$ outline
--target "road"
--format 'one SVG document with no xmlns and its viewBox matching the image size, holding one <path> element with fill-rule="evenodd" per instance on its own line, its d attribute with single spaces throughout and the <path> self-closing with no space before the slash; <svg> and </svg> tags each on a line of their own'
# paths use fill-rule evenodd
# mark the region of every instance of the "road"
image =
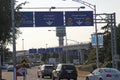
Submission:
<svg viewBox="0 0 120 80">
<path fill-rule="evenodd" d="M 37 66 L 35 67 L 30 68 L 32 69 L 28 69 L 28 71 L 27 75 L 26 80 L 53 80 L 48 77 L 42 78 L 38 78 L 37 75 Z M 11 72 L 3 71 L 2 74 L 2 78 L 8 80 L 13 80 L 13 72 Z M 19 76 L 18 75 L 17 80 L 23 80 L 23 76 Z M 83 77 L 78 77 L 78 80 L 85 80 L 85 78 Z"/>
</svg>

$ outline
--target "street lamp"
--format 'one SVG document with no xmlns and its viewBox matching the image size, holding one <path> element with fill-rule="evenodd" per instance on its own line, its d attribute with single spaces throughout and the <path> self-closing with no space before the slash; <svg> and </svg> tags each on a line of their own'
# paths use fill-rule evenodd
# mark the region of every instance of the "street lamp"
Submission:
<svg viewBox="0 0 120 80">
<path fill-rule="evenodd" d="M 24 51 L 24 39 L 22 39 L 22 48 Z"/>
<path fill-rule="evenodd" d="M 13 63 L 14 69 L 13 76 L 13 80 L 17 80 L 16 73 L 16 47 L 15 34 L 15 22 L 14 11 L 14 7 L 15 1 L 13 0 L 11 0 L 11 17 L 12 21 L 11 19 L 12 23 L 12 30 L 13 38 L 12 36 L 13 40 Z"/>
<path fill-rule="evenodd" d="M 96 66 L 99 67 L 99 63 L 98 50 L 98 41 L 97 28 L 96 15 L 96 5 L 91 4 L 82 0 L 71 0 L 79 3 L 80 3 L 92 9 L 93 11 L 94 9 L 94 20 L 95 28 L 96 40 L 96 60 L 97 58 L 96 62 Z M 66 0 L 62 0 L 64 1 Z"/>
<path fill-rule="evenodd" d="M 15 0 L 11 0 L 11 5 L 10 3 L 11 9 L 11 18 L 12 24 L 11 22 L 12 26 L 12 32 L 13 36 L 12 34 L 13 44 L 13 63 L 14 69 L 13 76 L 13 80 L 17 80 L 16 73 L 16 42 L 15 38 L 16 40 L 15 35 L 15 14 L 14 16 L 15 13 L 14 12 L 15 8 L 14 10 L 15 6 Z M 20 7 L 20 6 L 19 5 L 19 7 Z"/>
</svg>

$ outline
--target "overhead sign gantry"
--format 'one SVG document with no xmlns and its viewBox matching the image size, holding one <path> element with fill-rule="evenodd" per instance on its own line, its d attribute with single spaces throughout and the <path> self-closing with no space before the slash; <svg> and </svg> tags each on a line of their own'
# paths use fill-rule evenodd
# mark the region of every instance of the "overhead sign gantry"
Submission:
<svg viewBox="0 0 120 80">
<path fill-rule="evenodd" d="M 21 17 L 20 23 L 19 26 L 22 27 L 34 27 L 32 26 L 39 27 L 48 27 L 63 26 L 67 26 L 65 27 L 72 26 L 93 26 L 94 23 L 93 18 L 93 11 L 65 11 L 65 15 L 63 11 L 59 12 L 61 11 L 55 12 L 51 12 L 47 11 L 49 12 L 45 11 L 47 12 L 19 12 Z"/>
</svg>

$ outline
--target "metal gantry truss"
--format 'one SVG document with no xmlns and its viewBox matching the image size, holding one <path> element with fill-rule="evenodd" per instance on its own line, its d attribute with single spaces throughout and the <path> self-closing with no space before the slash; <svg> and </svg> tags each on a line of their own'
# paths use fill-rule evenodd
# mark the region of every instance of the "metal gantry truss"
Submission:
<svg viewBox="0 0 120 80">
<path fill-rule="evenodd" d="M 108 14 L 104 13 L 102 14 L 96 14 L 96 23 L 98 24 L 107 23 L 108 25 L 109 27 L 110 25 L 111 35 L 111 47 L 112 61 L 112 66 L 116 68 L 117 68 L 117 63 L 119 60 L 120 59 L 115 59 L 115 58 L 117 55 L 117 49 L 116 45 L 117 47 L 116 42 L 116 14 L 114 13 L 109 14 L 107 13 Z"/>
</svg>

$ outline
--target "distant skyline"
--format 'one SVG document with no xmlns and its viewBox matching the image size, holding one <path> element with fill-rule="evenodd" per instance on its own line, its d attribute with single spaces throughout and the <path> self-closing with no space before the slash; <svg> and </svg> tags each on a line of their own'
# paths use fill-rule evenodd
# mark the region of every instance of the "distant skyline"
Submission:
<svg viewBox="0 0 120 80">
<path fill-rule="evenodd" d="M 20 30 L 22 33 L 18 39 L 16 41 L 16 50 L 23 50 L 23 46 L 24 46 L 24 50 L 27 50 L 31 48 L 41 48 L 52 47 L 59 46 L 58 41 L 58 37 L 56 37 L 56 32 L 54 30 L 57 28 L 53 27 L 47 27 L 31 28 L 27 28 L 23 27 L 25 28 L 20 28 Z M 82 4 L 75 2 L 71 0 L 65 0 L 67 1 L 59 0 L 28 0 L 17 0 L 19 1 L 15 4 L 17 5 L 26 1 L 29 2 L 24 5 L 22 5 L 23 8 L 28 7 L 30 8 L 35 7 L 49 7 L 53 6 L 58 7 L 78 7 L 83 6 Z M 118 0 L 87 0 L 82 0 L 85 1 L 97 6 L 96 7 L 97 13 L 116 13 L 116 20 L 117 24 L 116 24 L 117 26 L 120 20 L 120 9 L 119 11 L 120 5 L 119 6 L 120 1 Z M 86 27 L 84 26 L 76 27 L 68 27 L 66 28 L 67 38 L 73 40 L 77 41 L 81 43 L 83 43 L 90 42 L 91 40 L 91 33 L 92 35 L 95 31 L 95 27 L 93 26 Z M 28 9 L 23 9 L 19 11 L 49 11 L 49 9 L 32 9 L 34 10 Z M 104 25 L 98 25 L 98 32 L 101 32 L 101 30 L 100 28 L 106 24 L 102 24 Z M 77 44 L 76 42 L 67 40 L 68 44 Z M 91 9 L 85 6 L 85 11 L 90 10 L 92 10 Z M 12 45 L 8 47 L 12 50 Z M 73 11 L 73 9 L 69 9 L 69 11 Z M 23 45 L 23 40 L 21 39 L 24 39 L 24 43 Z M 79 9 L 74 9 L 74 11 L 77 10 Z M 53 8 L 52 11 L 55 11 Z M 56 9 L 57 12 L 59 9 Z M 50 30 L 52 31 L 47 31 Z M 47 43 L 47 47 L 46 45 Z M 65 40 L 64 41 L 65 43 Z"/>
</svg>

